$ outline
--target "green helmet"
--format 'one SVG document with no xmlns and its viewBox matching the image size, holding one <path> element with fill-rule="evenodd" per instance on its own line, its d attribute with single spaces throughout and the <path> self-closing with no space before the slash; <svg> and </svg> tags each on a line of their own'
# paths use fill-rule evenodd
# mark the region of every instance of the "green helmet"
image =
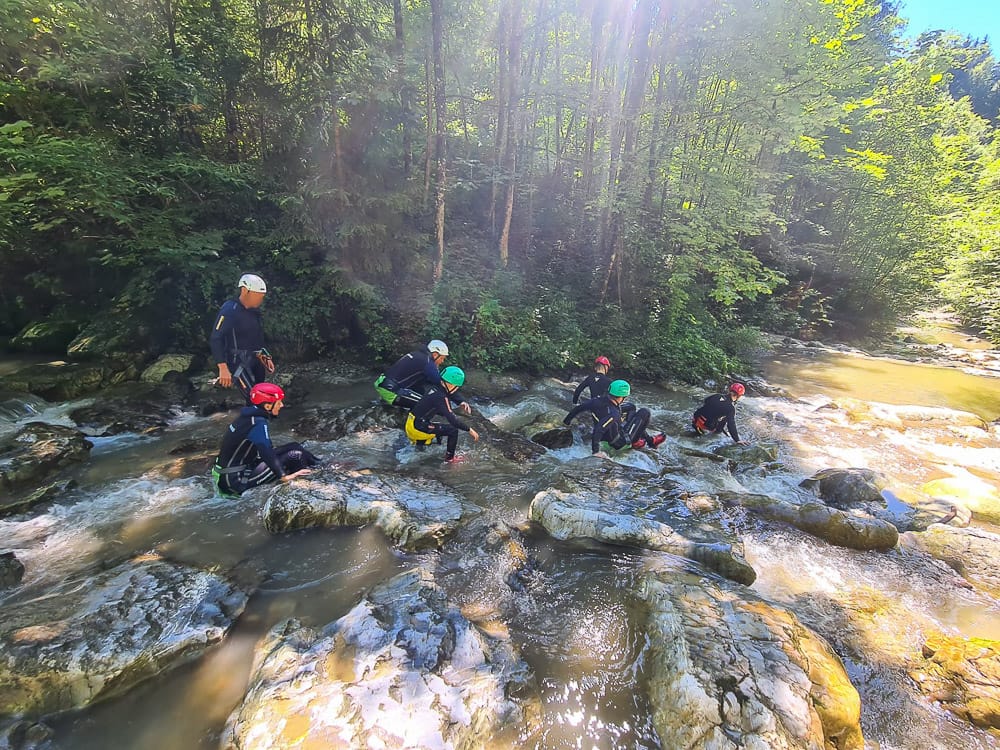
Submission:
<svg viewBox="0 0 1000 750">
<path fill-rule="evenodd" d="M 465 376 L 464 372 L 461 368 L 454 366 L 449 366 L 444 369 L 441 374 L 441 379 L 445 382 L 453 385 L 460 388 L 465 382 Z"/>
<path fill-rule="evenodd" d="M 608 391 L 609 395 L 613 397 L 625 397 L 629 396 L 631 390 L 630 385 L 627 381 L 621 380 L 615 380 L 610 385 Z"/>
</svg>

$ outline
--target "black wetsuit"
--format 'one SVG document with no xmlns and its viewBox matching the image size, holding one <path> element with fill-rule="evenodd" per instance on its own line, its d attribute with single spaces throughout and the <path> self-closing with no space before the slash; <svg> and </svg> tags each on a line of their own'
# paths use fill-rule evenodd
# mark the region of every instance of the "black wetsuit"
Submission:
<svg viewBox="0 0 1000 750">
<path fill-rule="evenodd" d="M 414 426 L 420 431 L 439 436 L 447 437 L 446 459 L 454 458 L 459 430 L 468 432 L 470 427 L 457 418 L 451 407 L 451 401 L 455 399 L 457 391 L 449 394 L 443 386 L 435 385 L 430 388 L 410 410 L 414 418 Z M 434 417 L 439 415 L 447 418 L 446 423 L 432 421 Z"/>
<path fill-rule="evenodd" d="M 375 383 L 376 389 L 383 389 L 397 395 L 390 404 L 411 409 L 427 391 L 430 386 L 441 385 L 440 371 L 427 348 L 406 354 L 390 367 L 385 372 Z M 463 403 L 465 399 L 454 393 L 451 398 L 456 404 Z"/>
<path fill-rule="evenodd" d="M 279 479 L 286 474 L 315 465 L 319 460 L 299 443 L 291 443 L 275 448 L 271 442 L 268 425 L 271 414 L 258 406 L 243 408 L 240 415 L 226 430 L 213 471 L 218 487 L 223 493 L 238 495 L 250 488 Z"/>
<path fill-rule="evenodd" d="M 740 442 L 735 420 L 735 404 L 728 394 L 714 394 L 707 397 L 702 406 L 693 414 L 692 425 L 699 432 L 707 431 L 715 433 L 727 432 L 735 442 Z"/>
<path fill-rule="evenodd" d="M 594 421 L 592 435 L 592 453 L 600 452 L 602 441 L 608 442 L 613 449 L 620 449 L 641 438 L 651 442 L 646 430 L 652 414 L 646 409 L 637 409 L 633 403 L 622 402 L 619 406 L 612 402 L 610 395 L 605 395 L 582 402 L 571 410 L 563 420 L 564 424 L 569 425 L 576 416 L 586 411 L 590 412 Z"/>
<path fill-rule="evenodd" d="M 578 403 L 584 390 L 590 387 L 590 398 L 597 398 L 608 393 L 608 389 L 612 380 L 607 374 L 597 373 L 592 373 L 587 376 L 577 387 L 574 392 L 573 399 L 574 404 Z"/>
<path fill-rule="evenodd" d="M 216 319 L 209 341 L 214 363 L 218 364 L 225 362 L 228 366 L 234 382 L 243 394 L 249 406 L 249 392 L 253 385 L 265 381 L 266 375 L 264 366 L 257 356 L 257 352 L 264 348 L 264 338 L 261 314 L 259 308 L 247 309 L 236 299 L 224 303 Z"/>
</svg>

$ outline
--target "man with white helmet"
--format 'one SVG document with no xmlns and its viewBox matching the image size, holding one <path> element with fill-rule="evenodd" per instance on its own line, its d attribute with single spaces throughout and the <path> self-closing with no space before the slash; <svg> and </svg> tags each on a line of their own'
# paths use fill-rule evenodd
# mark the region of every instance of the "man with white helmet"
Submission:
<svg viewBox="0 0 1000 750">
<path fill-rule="evenodd" d="M 209 341 L 214 361 L 218 368 L 218 383 L 227 388 L 236 385 L 250 404 L 250 390 L 256 383 L 263 382 L 268 375 L 274 372 L 273 360 L 265 348 L 260 308 L 267 290 L 265 282 L 260 276 L 250 273 L 242 275 L 238 282 L 239 298 L 224 303 L 215 322 Z"/>
<path fill-rule="evenodd" d="M 433 339 L 424 348 L 410 352 L 399 359 L 375 381 L 374 386 L 379 395 L 385 403 L 407 409 L 415 405 L 431 386 L 442 385 L 440 369 L 449 353 L 447 345 L 441 340 Z M 471 407 L 460 395 L 451 399 L 467 414 L 471 414 Z"/>
</svg>

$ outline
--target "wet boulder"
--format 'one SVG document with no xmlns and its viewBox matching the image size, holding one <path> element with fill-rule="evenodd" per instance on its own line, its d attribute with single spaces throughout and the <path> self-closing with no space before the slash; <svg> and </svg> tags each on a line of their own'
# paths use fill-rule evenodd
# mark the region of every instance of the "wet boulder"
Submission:
<svg viewBox="0 0 1000 750">
<path fill-rule="evenodd" d="M 185 375 L 192 369 L 195 359 L 194 355 L 188 354 L 166 354 L 161 356 L 141 373 L 140 380 L 143 382 L 156 384 L 164 381 L 170 375 Z"/>
<path fill-rule="evenodd" d="M 624 513 L 617 504 L 581 488 L 574 491 L 564 491 L 552 488 L 535 494 L 529 509 L 529 518 L 542 526 L 554 537 L 561 540 L 576 539 L 592 539 L 611 544 L 662 551 L 699 562 L 707 568 L 735 581 L 749 585 L 755 580 L 756 574 L 739 550 L 730 543 L 692 539 L 675 530 L 669 525 L 653 518 Z"/>
<path fill-rule="evenodd" d="M 888 486 L 888 479 L 876 471 L 863 468 L 848 468 L 846 469 L 825 469 L 818 472 L 811 477 L 801 482 L 800 486 L 815 491 L 829 505 L 842 510 L 846 510 L 865 503 L 882 503 L 881 491 Z"/>
<path fill-rule="evenodd" d="M 549 411 L 535 417 L 531 422 L 518 429 L 519 433 L 535 443 L 549 449 L 560 449 L 572 446 L 573 442 L 573 431 L 563 423 L 566 411 Z"/>
<path fill-rule="evenodd" d="M 13 350 L 20 351 L 44 353 L 58 355 L 64 354 L 68 346 L 80 331 L 80 323 L 70 320 L 45 320 L 27 325 L 11 340 L 10 345 Z"/>
<path fill-rule="evenodd" d="M 838 510 L 817 502 L 809 502 L 799 505 L 760 494 L 751 493 L 721 492 L 717 496 L 722 504 L 732 507 L 742 507 L 765 519 L 788 524 L 837 546 L 855 549 L 885 551 L 895 547 L 899 537 L 898 530 L 890 523 L 870 516 Z"/>
<path fill-rule="evenodd" d="M 546 453 L 546 449 L 523 435 L 507 431 L 502 429 L 478 412 L 471 415 L 458 414 L 460 418 L 480 434 L 480 440 L 478 444 L 498 453 L 510 461 L 518 462 L 537 459 Z"/>
<path fill-rule="evenodd" d="M 64 401 L 73 399 L 98 389 L 104 381 L 104 368 L 97 364 L 73 363 L 59 361 L 29 366 L 9 375 L 0 378 L 0 390 L 28 392 L 42 397 L 50 401 Z"/>
<path fill-rule="evenodd" d="M 38 422 L 31 422 L 0 446 L 0 489 L 9 490 L 41 481 L 65 466 L 85 460 L 92 446 L 84 434 L 72 428 Z M 0 502 L 0 513 L 10 504 L 10 497 Z"/>
<path fill-rule="evenodd" d="M 230 717 L 222 735 L 222 747 L 232 750 L 282 750 L 311 747 L 373 748 L 379 747 L 438 748 L 512 747 L 533 726 L 539 705 L 531 672 L 507 641 L 493 638 L 466 620 L 424 569 L 417 568 L 376 586 L 348 614 L 319 631 L 291 620 L 276 625 L 258 648 L 246 696 Z"/>
<path fill-rule="evenodd" d="M 648 611 L 647 635 L 650 645 L 646 660 L 653 725 L 664 748 L 735 748 L 863 750 L 864 740 L 860 724 L 861 701 L 839 658 L 823 638 L 804 627 L 791 612 L 750 596 L 744 589 L 736 593 L 727 586 L 647 576 L 639 594 Z"/>
<path fill-rule="evenodd" d="M 363 382 L 374 383 L 378 374 L 367 366 L 355 363 L 341 357 L 334 359 L 312 359 L 308 361 L 291 363 L 276 359 L 277 371 L 283 379 L 287 378 L 287 382 L 281 384 L 289 390 L 296 393 L 315 392 L 319 390 L 330 390 Z M 374 399 L 376 395 L 373 388 L 371 395 Z"/>
<path fill-rule="evenodd" d="M 527 391 L 532 379 L 527 375 L 516 373 L 490 373 L 472 368 L 466 370 L 466 381 L 462 392 L 467 398 L 471 395 L 485 397 L 489 399 L 497 399 Z"/>
<path fill-rule="evenodd" d="M 127 562 L 88 579 L 70 581 L 43 597 L 5 607 L 0 626 L 0 714 L 41 715 L 78 708 L 121 693 L 147 678 L 196 657 L 223 637 L 246 605 L 247 593 L 218 575 L 155 558 Z"/>
<path fill-rule="evenodd" d="M 87 436 L 101 437 L 130 433 L 142 433 L 153 434 L 163 430 L 191 392 L 191 384 L 184 379 L 169 383 L 149 384 L 128 384 L 106 391 L 92 404 L 73 410 L 69 416 Z"/>
<path fill-rule="evenodd" d="M 63 496 L 78 485 L 74 479 L 51 482 L 32 490 L 21 492 L 16 491 L 10 496 L 0 502 L 0 514 L 21 512 L 40 504 L 53 501 Z"/>
<path fill-rule="evenodd" d="M 922 551 L 945 563 L 973 585 L 993 596 L 1000 596 L 1000 570 L 997 563 L 1000 558 L 1000 536 L 978 528 L 957 528 L 942 524 L 935 524 L 920 532 L 908 532 L 901 536 L 901 544 L 905 547 Z"/>
<path fill-rule="evenodd" d="M 306 528 L 375 525 L 396 545 L 409 550 L 415 550 L 437 547 L 452 534 L 463 520 L 478 513 L 478 509 L 441 484 L 432 480 L 378 475 L 366 470 L 344 472 L 326 468 L 290 483 L 273 487 L 262 510 L 265 527 L 273 534 Z"/>
<path fill-rule="evenodd" d="M 557 427 L 533 433 L 529 438 L 534 442 L 550 450 L 563 449 L 573 446 L 573 433 L 568 427 Z"/>
<path fill-rule="evenodd" d="M 51 742 L 55 735 L 54 731 L 43 723 L 24 720 L 14 720 L 6 722 L 0 721 L 0 750 L 51 750 L 52 746 Z"/>
<path fill-rule="evenodd" d="M 776 398 L 787 398 L 788 394 L 786 390 L 780 386 L 774 385 L 761 378 L 750 377 L 742 380 L 746 387 L 748 395 L 753 396 Z"/>
<path fill-rule="evenodd" d="M 184 402 L 185 407 L 190 409 L 201 416 L 207 416 L 218 413 L 234 412 L 247 404 L 238 388 L 224 388 L 218 385 L 216 372 L 194 374 L 187 379 L 192 387 Z"/>
<path fill-rule="evenodd" d="M 4 552 L 0 554 L 0 590 L 17 586 L 23 578 L 25 570 L 24 564 L 19 560 L 13 552 Z"/>
<path fill-rule="evenodd" d="M 99 363 L 89 363 L 56 361 L 32 365 L 0 378 L 0 391 L 29 392 L 50 401 L 68 401 L 90 393 L 100 388 L 134 379 L 139 374 L 135 359 L 123 356 L 104 360 Z"/>
<path fill-rule="evenodd" d="M 714 448 L 713 453 L 726 458 L 738 464 L 765 464 L 776 461 L 778 457 L 778 445 L 771 443 L 759 443 L 745 446 L 733 443 Z"/>
<path fill-rule="evenodd" d="M 922 649 L 923 660 L 913 665 L 908 672 L 924 695 L 938 702 L 946 709 L 977 727 L 1000 731 L 1000 641 L 975 638 L 969 639 L 937 633 L 927 637 Z"/>
<path fill-rule="evenodd" d="M 321 407 L 308 408 L 292 421 L 292 429 L 298 434 L 306 436 L 314 440 L 331 441 L 362 432 L 384 429 L 402 429 L 406 413 L 379 402 L 345 408 L 332 409 Z"/>
</svg>

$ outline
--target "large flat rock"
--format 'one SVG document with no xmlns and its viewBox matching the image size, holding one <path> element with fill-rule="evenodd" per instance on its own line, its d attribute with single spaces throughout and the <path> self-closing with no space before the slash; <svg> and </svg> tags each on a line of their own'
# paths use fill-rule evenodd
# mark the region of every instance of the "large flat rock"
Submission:
<svg viewBox="0 0 1000 750">
<path fill-rule="evenodd" d="M 246 604 L 247 593 L 219 575 L 158 559 L 131 561 L 88 578 L 68 582 L 59 589 L 25 602 L 5 606 L 0 624 L 0 714 L 41 715 L 78 708 L 121 693 L 144 680 L 201 654 L 225 635 Z"/>
<path fill-rule="evenodd" d="M 304 750 L 308 748 L 404 748 L 415 749 L 515 747 L 519 734 L 537 718 L 538 702 L 531 672 L 507 641 L 491 637 L 466 620 L 424 569 L 419 568 L 397 576 L 375 588 L 345 616 L 318 631 L 291 620 L 276 626 L 257 650 L 248 694 L 231 716 L 223 733 L 222 746 L 231 750 Z"/>
</svg>

